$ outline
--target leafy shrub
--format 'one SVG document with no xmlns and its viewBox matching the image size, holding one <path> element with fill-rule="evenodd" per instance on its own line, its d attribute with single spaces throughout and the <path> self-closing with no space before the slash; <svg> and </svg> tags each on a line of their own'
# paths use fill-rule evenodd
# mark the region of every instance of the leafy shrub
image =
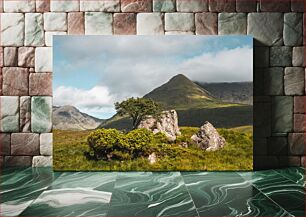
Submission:
<svg viewBox="0 0 306 217">
<path fill-rule="evenodd" d="M 151 148 L 151 144 L 154 138 L 154 137 L 153 133 L 149 130 L 142 128 L 138 129 L 136 129 L 131 131 L 125 135 L 125 144 L 126 148 L 130 151 L 130 153 L 134 159 L 140 156 L 146 156 L 150 154 Z"/>
<path fill-rule="evenodd" d="M 169 143 L 169 141 L 167 137 L 164 133 L 160 132 L 159 132 L 155 134 L 154 133 L 154 137 L 155 143 Z"/>
<path fill-rule="evenodd" d="M 112 160 L 113 159 L 126 160 L 131 160 L 131 154 L 128 152 L 127 151 L 113 150 L 110 155 L 111 155 Z"/>
<path fill-rule="evenodd" d="M 115 129 L 100 129 L 91 133 L 88 137 L 87 142 L 93 153 L 95 159 L 100 160 L 98 159 L 107 160 L 113 159 L 124 160 L 129 160 L 141 156 L 145 156 L 150 154 L 151 144 L 154 138 L 152 132 L 146 129 L 137 129 L 124 134 L 119 131 Z"/>
<path fill-rule="evenodd" d="M 119 131 L 115 129 L 99 129 L 89 134 L 87 138 L 87 142 L 89 146 L 92 150 L 96 159 L 100 159 L 107 160 L 112 157 L 112 154 L 113 150 L 119 149 L 120 150 L 122 146 L 121 144 L 123 139 L 124 139 L 124 134 L 123 134 Z"/>
</svg>

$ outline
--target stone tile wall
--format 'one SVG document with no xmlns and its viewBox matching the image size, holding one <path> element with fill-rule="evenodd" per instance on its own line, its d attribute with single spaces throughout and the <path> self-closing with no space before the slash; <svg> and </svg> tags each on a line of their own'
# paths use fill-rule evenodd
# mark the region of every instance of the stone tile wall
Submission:
<svg viewBox="0 0 306 217">
<path fill-rule="evenodd" d="M 132 34 L 145 35 L 167 35 L 180 34 L 213 35 L 248 34 L 254 37 L 254 169 L 260 169 L 284 166 L 296 166 L 305 165 L 305 121 L 305 34 L 304 23 L 306 19 L 303 0 L 114 0 L 0 0 L 1 23 L 0 52 L 0 164 L 7 166 L 44 166 L 52 164 L 52 39 L 52 35 L 128 35 Z"/>
</svg>

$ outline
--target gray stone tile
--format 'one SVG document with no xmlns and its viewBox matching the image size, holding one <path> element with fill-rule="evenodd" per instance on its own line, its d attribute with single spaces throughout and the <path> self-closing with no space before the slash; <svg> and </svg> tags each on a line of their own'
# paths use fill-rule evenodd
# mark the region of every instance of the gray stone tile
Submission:
<svg viewBox="0 0 306 217">
<path fill-rule="evenodd" d="M 298 67 L 286 67 L 285 70 L 284 82 L 285 94 L 288 95 L 304 95 L 305 91 L 304 87 L 304 83 L 305 75 L 304 68 Z"/>
<path fill-rule="evenodd" d="M 0 155 L 10 155 L 10 151 L 11 141 L 10 143 L 11 138 L 11 134 L 7 133 L 0 133 Z"/>
<path fill-rule="evenodd" d="M 195 29 L 195 24 L 194 15 L 191 13 L 166 13 L 165 16 L 165 30 L 168 31 L 194 31 Z"/>
<path fill-rule="evenodd" d="M 247 34 L 251 35 L 255 38 L 254 45 L 259 46 L 265 45 L 270 46 L 278 46 L 283 44 L 283 14 L 281 13 L 249 13 L 248 16 Z"/>
<path fill-rule="evenodd" d="M 294 12 L 305 12 L 304 7 L 305 3 L 304 0 L 291 0 L 291 11 Z"/>
<path fill-rule="evenodd" d="M 17 66 L 18 59 L 18 55 L 17 48 L 15 47 L 6 47 L 2 50 L 4 51 L 3 54 L 3 60 L 4 66 Z"/>
<path fill-rule="evenodd" d="M 270 51 L 269 47 L 255 47 L 253 48 L 254 52 L 254 66 L 257 67 L 269 67 L 269 62 L 270 58 L 269 53 L 270 55 Z"/>
<path fill-rule="evenodd" d="M 270 67 L 272 68 L 268 68 L 265 73 L 265 88 L 266 94 L 271 95 L 283 95 L 284 93 L 284 68 L 280 67 Z"/>
<path fill-rule="evenodd" d="M 51 131 L 52 127 L 51 112 L 52 114 L 52 98 L 50 97 L 38 97 L 34 96 L 36 97 L 32 97 L 31 106 L 31 128 L 32 132 L 45 133 L 47 133 Z"/>
<path fill-rule="evenodd" d="M 232 0 L 208 0 L 209 2 L 209 11 L 214 12 L 235 12 L 235 4 L 236 2 Z"/>
<path fill-rule="evenodd" d="M 30 126 L 31 124 L 31 97 L 29 96 L 24 96 L 20 97 L 20 131 L 23 132 L 30 132 L 31 130 Z"/>
<path fill-rule="evenodd" d="M 253 78 L 254 76 L 253 92 L 254 96 L 263 96 L 265 92 L 264 86 L 264 74 L 266 73 L 267 69 L 268 68 L 255 68 Z"/>
<path fill-rule="evenodd" d="M 256 12 L 257 6 L 256 8 L 257 3 L 256 5 L 256 0 L 236 0 L 236 11 L 239 12 Z"/>
<path fill-rule="evenodd" d="M 218 16 L 218 31 L 219 35 L 231 35 L 229 34 L 238 35 L 242 35 L 246 34 L 247 26 L 247 17 L 245 13 L 219 13 Z"/>
<path fill-rule="evenodd" d="M 272 100 L 272 132 L 275 133 L 282 133 L 291 132 L 293 128 L 293 97 L 289 96 L 274 96 Z"/>
<path fill-rule="evenodd" d="M 285 13 L 284 18 L 284 44 L 287 46 L 297 46 L 302 45 L 303 41 L 303 14 L 301 13 Z"/>
<path fill-rule="evenodd" d="M 195 22 L 196 34 L 199 35 L 214 35 L 218 34 L 218 17 L 217 13 L 213 13 L 205 12 L 203 13 L 196 13 L 195 16 Z"/>
<path fill-rule="evenodd" d="M 305 47 L 293 47 L 292 61 L 292 65 L 294 66 L 298 66 L 302 67 L 301 66 L 305 67 L 306 66 L 305 63 L 305 57 L 306 59 L 305 51 Z"/>
<path fill-rule="evenodd" d="M 254 116 L 254 137 L 267 137 L 271 135 L 271 103 L 254 103 L 253 110 L 254 114 L 253 118 Z"/>
<path fill-rule="evenodd" d="M 4 161 L 5 161 L 4 163 L 5 167 L 27 167 L 31 166 L 32 162 L 32 156 L 5 156 Z"/>
<path fill-rule="evenodd" d="M 29 86 L 29 73 L 27 68 L 15 67 L 4 67 L 2 71 L 3 75 L 3 95 L 12 96 L 27 96 L 29 92 L 28 90 Z"/>
<path fill-rule="evenodd" d="M 32 167 L 52 167 L 53 161 L 53 160 L 52 156 L 34 156 L 32 160 Z"/>
<path fill-rule="evenodd" d="M 288 137 L 289 149 L 289 154 L 294 155 L 305 155 L 305 134 L 303 133 L 290 133 Z"/>
<path fill-rule="evenodd" d="M 11 138 L 11 154 L 14 155 L 31 155 L 31 156 L 40 154 L 39 153 L 39 134 L 31 133 L 12 133 Z"/>
<path fill-rule="evenodd" d="M 287 46 L 275 46 L 270 48 L 270 66 L 291 66 L 292 60 L 292 48 Z"/>
<path fill-rule="evenodd" d="M 203 12 L 208 11 L 208 0 L 176 0 L 176 7 L 178 12 Z"/>
<path fill-rule="evenodd" d="M 19 130 L 19 97 L 15 96 L 0 96 L 0 107 L 1 105 L 0 111 L 1 109 L 0 116 L 0 132 L 18 132 Z"/>
<path fill-rule="evenodd" d="M 290 10 L 290 0 L 281 0 L 276 2 L 272 0 L 259 0 L 260 2 L 260 10 L 263 12 L 289 12 Z"/>
<path fill-rule="evenodd" d="M 176 10 L 175 3 L 177 1 L 173 0 L 153 0 L 153 11 L 156 12 L 174 12 Z"/>
</svg>

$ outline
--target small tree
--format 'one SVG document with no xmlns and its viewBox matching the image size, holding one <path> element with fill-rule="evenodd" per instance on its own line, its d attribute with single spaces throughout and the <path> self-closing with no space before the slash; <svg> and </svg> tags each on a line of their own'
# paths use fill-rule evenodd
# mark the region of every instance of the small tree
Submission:
<svg viewBox="0 0 306 217">
<path fill-rule="evenodd" d="M 132 118 L 133 122 L 133 129 L 136 129 L 137 127 L 140 123 L 147 115 L 158 116 L 160 113 L 161 109 L 160 105 L 151 99 L 141 98 L 133 98 L 133 97 L 124 101 L 115 103 L 115 108 L 118 114 L 122 116 L 123 115 L 128 115 Z"/>
</svg>

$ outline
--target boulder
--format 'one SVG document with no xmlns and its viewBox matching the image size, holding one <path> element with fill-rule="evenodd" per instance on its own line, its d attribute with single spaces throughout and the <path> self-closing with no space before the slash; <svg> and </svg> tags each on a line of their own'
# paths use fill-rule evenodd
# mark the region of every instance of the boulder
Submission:
<svg viewBox="0 0 306 217">
<path fill-rule="evenodd" d="M 157 162 L 157 157 L 155 153 L 154 152 L 148 156 L 148 161 L 149 159 L 150 164 L 153 164 Z"/>
<path fill-rule="evenodd" d="M 175 137 L 182 134 L 181 133 L 178 126 L 178 119 L 177 112 L 174 110 L 170 110 L 168 111 L 163 111 L 161 114 L 159 119 L 157 119 L 151 116 L 147 116 L 144 120 L 142 120 L 138 126 L 138 128 L 145 128 L 152 131 L 155 134 L 159 132 L 161 132 L 165 134 L 169 141 L 173 141 L 177 138 Z"/>
<path fill-rule="evenodd" d="M 188 148 L 188 143 L 186 142 L 182 142 L 179 146 L 183 148 Z"/>
<path fill-rule="evenodd" d="M 191 137 L 191 141 L 192 139 L 198 146 L 200 148 L 207 151 L 215 151 L 221 148 L 223 148 L 226 143 L 225 139 L 221 136 L 219 134 L 212 124 L 207 121 L 201 127 L 199 131 Z"/>
</svg>

